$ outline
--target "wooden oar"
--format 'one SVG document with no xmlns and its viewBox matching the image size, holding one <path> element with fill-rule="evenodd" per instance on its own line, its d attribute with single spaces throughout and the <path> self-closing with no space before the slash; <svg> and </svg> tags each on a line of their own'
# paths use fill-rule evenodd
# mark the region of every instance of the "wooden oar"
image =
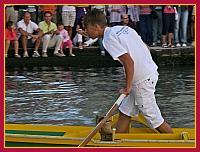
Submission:
<svg viewBox="0 0 200 152">
<path fill-rule="evenodd" d="M 92 138 L 102 127 L 106 122 L 118 108 L 121 103 L 126 96 L 125 94 L 121 94 L 117 100 L 108 112 L 104 118 L 105 119 L 102 119 L 92 131 L 81 143 L 78 147 L 84 147 Z"/>
</svg>

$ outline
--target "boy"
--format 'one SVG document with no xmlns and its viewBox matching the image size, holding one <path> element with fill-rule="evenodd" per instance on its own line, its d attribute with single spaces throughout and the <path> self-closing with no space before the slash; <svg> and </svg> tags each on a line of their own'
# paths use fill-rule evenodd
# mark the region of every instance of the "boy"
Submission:
<svg viewBox="0 0 200 152">
<path fill-rule="evenodd" d="M 161 133 L 173 133 L 171 127 L 165 122 L 157 105 L 154 93 L 155 92 L 155 88 L 158 78 L 157 66 L 152 59 L 150 52 L 146 44 L 142 41 L 140 36 L 138 36 L 137 32 L 130 28 L 131 27 L 123 26 L 107 27 L 107 23 L 105 15 L 100 11 L 96 9 L 90 11 L 85 15 L 84 20 L 86 31 L 91 38 L 103 37 L 103 44 L 105 48 L 113 58 L 115 60 L 119 60 L 124 67 L 126 79 L 126 88 L 119 91 L 121 92 L 119 93 L 129 95 L 125 99 L 122 104 L 119 108 L 120 112 L 119 119 L 117 125 L 117 133 L 127 132 L 129 127 L 130 119 L 132 115 L 138 115 L 139 110 L 141 112 L 147 121 L 150 127 L 155 128 Z"/>
</svg>

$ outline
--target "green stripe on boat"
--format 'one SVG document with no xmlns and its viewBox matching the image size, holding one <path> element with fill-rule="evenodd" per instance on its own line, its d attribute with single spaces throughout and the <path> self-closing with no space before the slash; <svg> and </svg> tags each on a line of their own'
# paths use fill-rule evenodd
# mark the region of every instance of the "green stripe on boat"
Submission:
<svg viewBox="0 0 200 152">
<path fill-rule="evenodd" d="M 38 131 L 29 131 L 15 130 L 6 130 L 5 133 L 8 134 L 24 134 L 33 135 L 37 135 L 52 136 L 62 136 L 66 133 L 64 132 L 52 132 Z"/>
</svg>

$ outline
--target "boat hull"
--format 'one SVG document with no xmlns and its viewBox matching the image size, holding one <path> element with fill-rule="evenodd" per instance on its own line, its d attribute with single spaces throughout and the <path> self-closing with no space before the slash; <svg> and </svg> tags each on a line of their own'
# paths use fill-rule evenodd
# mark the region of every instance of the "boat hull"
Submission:
<svg viewBox="0 0 200 152">
<path fill-rule="evenodd" d="M 36 125 L 14 124 L 5 124 L 5 147 L 75 147 L 79 145 L 87 135 L 91 132 L 94 127 L 90 126 L 46 126 Z M 101 137 L 98 132 L 86 146 L 99 147 L 195 147 L 195 129 L 183 128 L 173 128 L 174 134 L 163 134 L 155 133 L 152 129 L 148 128 L 130 128 L 129 133 L 124 134 L 120 134 L 116 133 L 112 141 L 101 141 Z"/>
</svg>

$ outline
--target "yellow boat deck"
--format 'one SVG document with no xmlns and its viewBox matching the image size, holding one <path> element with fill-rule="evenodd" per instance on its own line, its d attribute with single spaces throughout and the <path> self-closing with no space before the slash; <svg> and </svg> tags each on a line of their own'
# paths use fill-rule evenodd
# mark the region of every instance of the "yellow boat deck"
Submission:
<svg viewBox="0 0 200 152">
<path fill-rule="evenodd" d="M 117 133 L 114 134 L 111 141 L 101 141 L 101 137 L 98 132 L 86 146 L 103 147 L 196 147 L 195 140 L 195 129 L 183 128 L 173 128 L 174 134 L 162 134 L 158 133 L 154 130 L 149 128 L 134 128 L 130 127 L 129 133 L 125 133 L 121 134 Z M 68 145 L 69 146 L 78 146 L 82 141 L 92 130 L 95 126 L 50 126 L 18 124 L 5 124 L 5 140 L 8 144 L 9 142 L 22 143 L 35 143 L 46 144 L 50 144 L 57 145 L 61 147 Z M 133 121 L 138 121 L 146 126 L 146 122 L 142 119 L 144 118 L 140 116 L 136 118 L 132 118 Z M 111 118 L 113 126 L 116 122 L 117 116 Z"/>
</svg>

